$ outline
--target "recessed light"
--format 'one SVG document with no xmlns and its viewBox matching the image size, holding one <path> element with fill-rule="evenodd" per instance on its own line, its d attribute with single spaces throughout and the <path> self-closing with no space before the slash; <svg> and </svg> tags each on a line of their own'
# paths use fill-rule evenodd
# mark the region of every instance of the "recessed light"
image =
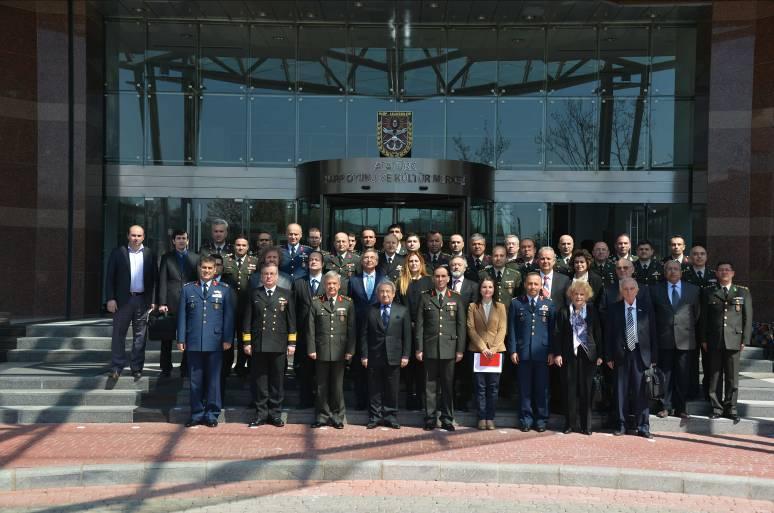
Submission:
<svg viewBox="0 0 774 513">
<path fill-rule="evenodd" d="M 483 21 L 486 20 L 486 16 L 482 15 L 479 15 L 478 18 L 479 21 Z"/>
<path fill-rule="evenodd" d="M 138 8 L 135 8 L 135 12 L 140 13 L 144 12 L 144 8 L 140 7 L 136 7 Z"/>
<path fill-rule="evenodd" d="M 315 14 L 312 12 L 308 12 L 307 14 L 307 18 L 311 18 L 309 19 L 315 18 Z"/>
<path fill-rule="evenodd" d="M 655 19 L 657 16 L 657 14 L 653 12 L 650 13 L 650 18 Z"/>
<path fill-rule="evenodd" d="M 359 1 L 355 1 L 357 2 L 354 2 L 354 6 L 358 8 L 359 8 L 363 6 L 363 3 Z"/>
<path fill-rule="evenodd" d="M 264 11 L 260 11 L 262 12 L 259 12 L 259 16 L 262 17 L 266 17 L 267 15 L 268 14 Z"/>
<path fill-rule="evenodd" d="M 435 9 L 439 7 L 439 6 L 437 2 L 433 2 L 429 4 L 430 8 Z"/>
<path fill-rule="evenodd" d="M 534 16 L 533 15 L 529 15 L 525 16 L 525 18 L 527 21 L 532 21 L 534 18 Z"/>
</svg>

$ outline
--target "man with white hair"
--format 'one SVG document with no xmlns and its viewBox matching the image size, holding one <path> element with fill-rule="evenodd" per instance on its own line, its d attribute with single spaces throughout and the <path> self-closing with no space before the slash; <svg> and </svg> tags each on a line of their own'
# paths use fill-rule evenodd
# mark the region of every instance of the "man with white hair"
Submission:
<svg viewBox="0 0 774 513">
<path fill-rule="evenodd" d="M 545 298 L 549 298 L 553 301 L 555 308 L 559 308 L 567 302 L 566 291 L 571 282 L 567 276 L 553 270 L 556 262 L 556 256 L 552 247 L 544 246 L 538 252 L 536 258 L 541 278 L 542 284 L 540 295 Z"/>
</svg>

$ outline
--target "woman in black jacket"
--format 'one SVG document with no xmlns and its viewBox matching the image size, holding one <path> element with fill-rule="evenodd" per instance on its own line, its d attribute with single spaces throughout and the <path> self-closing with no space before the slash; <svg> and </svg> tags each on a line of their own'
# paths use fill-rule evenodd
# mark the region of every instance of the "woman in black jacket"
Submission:
<svg viewBox="0 0 774 513">
<path fill-rule="evenodd" d="M 572 279 L 573 283 L 577 281 L 587 281 L 591 288 L 593 295 L 588 298 L 589 302 L 593 298 L 594 304 L 598 307 L 603 295 L 603 280 L 599 275 L 591 270 L 593 259 L 592 255 L 586 250 L 581 249 L 573 252 L 570 262 L 573 272 Z"/>
</svg>

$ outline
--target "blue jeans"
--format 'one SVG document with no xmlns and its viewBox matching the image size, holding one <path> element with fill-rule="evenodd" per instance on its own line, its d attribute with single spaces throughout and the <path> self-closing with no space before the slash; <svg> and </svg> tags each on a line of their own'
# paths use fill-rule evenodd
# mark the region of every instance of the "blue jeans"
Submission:
<svg viewBox="0 0 774 513">
<path fill-rule="evenodd" d="M 498 398 L 500 373 L 494 373 L 474 372 L 475 395 L 477 400 L 478 410 L 478 420 L 494 420 L 496 404 Z"/>
</svg>

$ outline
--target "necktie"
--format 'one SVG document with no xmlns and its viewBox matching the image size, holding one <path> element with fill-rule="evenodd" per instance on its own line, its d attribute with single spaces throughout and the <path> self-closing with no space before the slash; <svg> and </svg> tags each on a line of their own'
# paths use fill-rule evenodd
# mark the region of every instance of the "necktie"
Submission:
<svg viewBox="0 0 774 513">
<path fill-rule="evenodd" d="M 332 310 L 335 309 L 335 298 L 331 297 L 333 298 L 330 298 L 330 307 Z"/>
<path fill-rule="evenodd" d="M 728 288 L 724 286 L 723 288 L 724 292 L 724 297 L 727 301 L 729 293 L 729 292 Z"/>
<path fill-rule="evenodd" d="M 634 321 L 633 317 L 633 313 L 634 307 L 629 306 L 627 309 L 626 326 L 626 337 L 627 347 L 629 351 L 633 351 L 635 349 L 637 340 L 636 335 L 636 330 Z"/>
<path fill-rule="evenodd" d="M 703 272 L 701 271 L 697 271 L 697 275 L 700 280 L 703 279 Z"/>
<path fill-rule="evenodd" d="M 273 291 L 269 289 L 266 290 L 267 296 L 270 299 L 272 296 Z"/>
<path fill-rule="evenodd" d="M 389 321 L 389 315 L 388 306 L 384 305 L 382 311 L 382 319 L 384 328 L 386 329 L 388 325 Z"/>
<path fill-rule="evenodd" d="M 241 269 L 243 261 L 242 257 L 237 259 L 237 263 L 238 269 L 242 270 Z"/>
<path fill-rule="evenodd" d="M 207 285 L 206 281 L 202 286 L 203 294 L 206 298 L 208 288 Z"/>
<path fill-rule="evenodd" d="M 442 307 L 443 306 L 444 300 L 444 295 L 443 293 L 439 293 L 438 295 L 439 303 Z"/>
<path fill-rule="evenodd" d="M 373 291 L 373 275 L 368 275 L 366 276 L 367 280 L 366 281 L 366 292 L 369 299 L 372 295 Z"/>
<path fill-rule="evenodd" d="M 437 264 L 438 259 L 437 255 L 433 255 L 432 260 L 432 262 L 434 265 Z"/>
<path fill-rule="evenodd" d="M 454 281 L 453 279 L 453 290 L 457 292 L 459 292 L 460 286 L 460 281 L 459 279 L 455 279 Z"/>
<path fill-rule="evenodd" d="M 502 272 L 498 270 L 496 274 L 496 279 L 498 282 L 501 281 L 502 276 Z"/>
<path fill-rule="evenodd" d="M 480 270 L 482 266 L 482 261 L 480 259 L 476 259 L 476 270 Z"/>
<path fill-rule="evenodd" d="M 648 264 L 644 264 L 643 267 L 643 269 L 647 274 Z"/>
<path fill-rule="evenodd" d="M 536 304 L 536 303 L 535 299 L 531 299 L 530 302 L 530 308 L 532 312 L 534 312 Z"/>
<path fill-rule="evenodd" d="M 392 257 L 388 257 L 387 261 L 389 266 L 390 265 L 392 264 Z"/>
<path fill-rule="evenodd" d="M 292 260 L 294 259 L 296 255 L 296 251 L 295 246 L 292 246 L 290 252 L 290 259 Z"/>
<path fill-rule="evenodd" d="M 545 275 L 543 281 L 543 286 L 541 292 L 544 298 L 545 297 L 550 297 L 549 280 L 549 279 L 548 275 Z"/>
<path fill-rule="evenodd" d="M 673 306 L 675 306 L 679 301 L 679 293 L 678 293 L 676 284 L 673 284 L 672 286 L 671 301 Z"/>
<path fill-rule="evenodd" d="M 318 287 L 318 280 L 314 279 L 312 279 L 311 282 L 311 289 L 312 295 L 316 295 Z"/>
</svg>

